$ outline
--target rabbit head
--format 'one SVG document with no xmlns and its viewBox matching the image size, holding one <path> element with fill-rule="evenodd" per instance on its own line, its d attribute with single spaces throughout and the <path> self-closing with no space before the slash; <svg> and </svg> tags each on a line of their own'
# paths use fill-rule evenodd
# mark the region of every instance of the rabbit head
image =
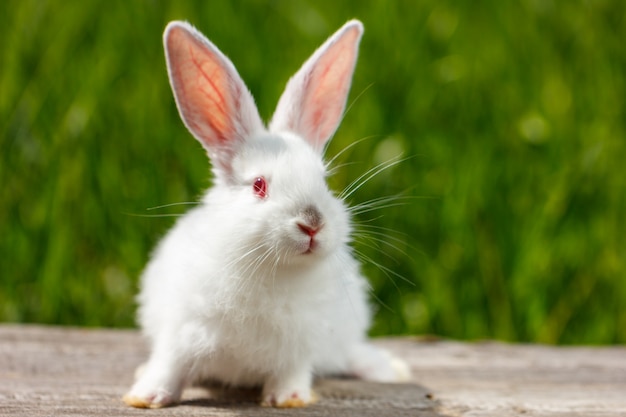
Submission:
<svg viewBox="0 0 626 417">
<path fill-rule="evenodd" d="M 359 21 L 350 21 L 324 43 L 289 81 L 268 127 L 262 122 L 252 96 L 229 59 L 201 34 L 185 22 L 171 22 L 165 30 L 164 40 L 169 77 L 179 112 L 186 127 L 207 151 L 213 167 L 214 185 L 205 198 L 205 204 L 221 215 L 226 248 L 249 254 L 273 264 L 303 262 L 330 254 L 339 246 L 347 243 L 350 232 L 348 212 L 342 201 L 336 198 L 326 185 L 326 167 L 321 156 L 326 144 L 337 128 L 342 117 L 357 57 L 358 45 L 364 28 Z"/>
</svg>

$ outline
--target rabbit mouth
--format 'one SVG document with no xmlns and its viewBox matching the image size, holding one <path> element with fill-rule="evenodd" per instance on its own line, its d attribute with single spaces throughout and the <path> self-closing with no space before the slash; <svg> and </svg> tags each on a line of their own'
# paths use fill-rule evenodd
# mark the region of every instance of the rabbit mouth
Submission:
<svg viewBox="0 0 626 417">
<path fill-rule="evenodd" d="M 311 254 L 316 250 L 319 245 L 317 241 L 312 237 L 309 239 L 308 246 L 302 254 L 305 255 Z"/>
<path fill-rule="evenodd" d="M 312 255 L 320 252 L 320 243 L 317 238 L 313 237 L 300 237 L 293 241 L 291 245 L 293 252 L 292 251 L 293 256 L 300 257 L 298 256 Z"/>
<path fill-rule="evenodd" d="M 318 232 L 322 229 L 323 225 L 320 220 L 321 216 L 318 214 L 316 218 L 312 221 L 298 222 L 296 224 L 303 237 L 307 239 L 306 241 L 303 241 L 303 250 L 301 253 L 305 255 L 310 254 L 317 250 L 319 243 L 317 238 L 318 236 Z M 314 211 L 317 213 L 317 210 Z"/>
</svg>

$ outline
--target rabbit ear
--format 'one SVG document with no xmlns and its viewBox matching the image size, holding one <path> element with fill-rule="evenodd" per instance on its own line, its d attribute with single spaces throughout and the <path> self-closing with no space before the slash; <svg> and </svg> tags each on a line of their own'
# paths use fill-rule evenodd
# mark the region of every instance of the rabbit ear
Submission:
<svg viewBox="0 0 626 417">
<path fill-rule="evenodd" d="M 164 41 L 169 78 L 181 118 L 188 129 L 207 151 L 215 167 L 230 171 L 230 161 L 237 146 L 253 134 L 263 129 L 263 125 L 252 97 L 230 60 L 217 49 L 218 48 L 186 22 L 172 22 L 165 28 Z"/>
<path fill-rule="evenodd" d="M 281 97 L 270 125 L 270 130 L 275 132 L 285 130 L 298 134 L 306 139 L 316 149 L 321 152 L 325 144 L 335 132 L 342 118 L 358 54 L 358 47 L 363 31 L 363 25 L 358 20 L 352 20 L 347 23 L 332 36 L 305 62 L 301 68 L 289 81 L 285 91 Z"/>
</svg>

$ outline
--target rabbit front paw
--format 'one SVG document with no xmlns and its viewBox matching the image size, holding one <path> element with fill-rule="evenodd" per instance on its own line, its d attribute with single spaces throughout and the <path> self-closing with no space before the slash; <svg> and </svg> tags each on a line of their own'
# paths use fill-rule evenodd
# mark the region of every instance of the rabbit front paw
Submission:
<svg viewBox="0 0 626 417">
<path fill-rule="evenodd" d="M 266 407 L 289 408 L 295 408 L 304 407 L 315 402 L 317 399 L 311 388 L 312 379 L 310 370 L 306 366 L 292 372 L 270 378 L 264 386 L 261 405 Z"/>
<path fill-rule="evenodd" d="M 180 399 L 182 392 L 182 383 L 175 373 L 163 372 L 163 368 L 152 366 L 142 366 L 137 371 L 138 379 L 127 394 L 123 397 L 123 401 L 128 405 L 137 408 L 162 408 L 177 403 Z"/>
<path fill-rule="evenodd" d="M 311 389 L 302 391 L 296 390 L 288 390 L 281 392 L 273 392 L 265 394 L 261 405 L 265 407 L 288 408 L 300 408 L 314 403 L 317 401 L 317 397 Z"/>
<path fill-rule="evenodd" d="M 143 392 L 137 392 L 137 390 L 133 389 L 123 397 L 123 401 L 129 406 L 137 408 L 160 408 L 165 407 L 177 402 L 173 395 L 165 390 L 161 389 L 156 389 Z"/>
</svg>

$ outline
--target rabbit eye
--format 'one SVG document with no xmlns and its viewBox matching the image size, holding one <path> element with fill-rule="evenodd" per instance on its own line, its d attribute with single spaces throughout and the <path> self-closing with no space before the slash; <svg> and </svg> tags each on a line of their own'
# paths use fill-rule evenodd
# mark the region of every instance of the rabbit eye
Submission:
<svg viewBox="0 0 626 417">
<path fill-rule="evenodd" d="M 264 177 L 257 177 L 254 181 L 253 186 L 253 190 L 255 195 L 260 198 L 263 199 L 267 197 L 267 183 Z"/>
</svg>

